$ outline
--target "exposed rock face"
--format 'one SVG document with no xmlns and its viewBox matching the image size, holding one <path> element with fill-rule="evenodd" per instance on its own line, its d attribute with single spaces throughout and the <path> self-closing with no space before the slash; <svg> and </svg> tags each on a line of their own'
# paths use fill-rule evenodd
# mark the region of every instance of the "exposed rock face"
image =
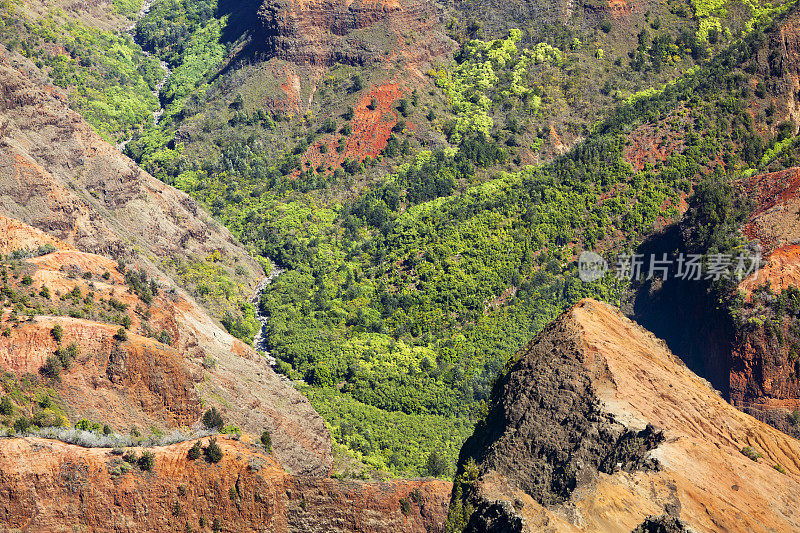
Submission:
<svg viewBox="0 0 800 533">
<path fill-rule="evenodd" d="M 800 495 L 800 442 L 732 407 L 666 349 L 665 344 L 610 306 L 585 299 L 549 326 L 516 355 L 493 391 L 490 415 L 463 447 L 448 520 L 470 531 L 633 531 L 681 531 L 687 527 L 695 531 L 788 531 L 800 528 L 800 519 L 794 509 Z M 764 456 L 757 463 L 740 453 L 743 446 L 753 447 Z M 785 475 L 772 467 L 778 463 L 786 469 Z"/>
<path fill-rule="evenodd" d="M 154 448 L 155 460 L 152 472 L 133 471 L 113 478 L 109 470 L 116 458 L 109 449 L 89 449 L 37 438 L 0 440 L 0 522 L 7 528 L 46 532 L 85 530 L 102 532 L 175 531 L 208 531 L 216 523 L 221 531 L 324 532 L 440 532 L 445 517 L 451 484 L 437 480 L 394 481 L 383 483 L 344 482 L 289 475 L 261 448 L 220 437 L 219 442 L 224 455 L 218 464 L 210 464 L 202 459 L 190 460 L 186 456 L 193 442 Z M 400 499 L 411 502 L 405 514 L 401 508 Z"/>
<path fill-rule="evenodd" d="M 450 48 L 450 42 L 438 29 L 439 13 L 433 4 L 425 0 L 273 0 L 262 3 L 258 11 L 258 17 L 262 32 L 260 36 L 269 52 L 278 58 L 298 63 L 322 66 L 329 66 L 337 62 L 362 65 L 383 59 L 386 52 L 406 33 L 413 32 L 415 42 L 407 48 L 415 60 L 437 56 Z"/>
<path fill-rule="evenodd" d="M 731 343 L 730 400 L 734 405 L 782 430 L 796 433 L 797 429 L 789 423 L 788 414 L 800 406 L 800 366 L 791 353 L 791 343 L 781 341 L 780 337 L 768 332 L 764 324 L 749 324 L 740 328 Z M 756 287 L 766 284 L 777 294 L 791 286 L 800 287 L 800 219 L 796 214 L 800 208 L 800 168 L 791 168 L 783 171 L 758 175 L 742 183 L 746 195 L 755 202 L 755 209 L 744 228 L 745 236 L 759 240 L 764 248 L 765 263 L 759 272 L 743 281 L 739 287 L 748 299 Z"/>
</svg>

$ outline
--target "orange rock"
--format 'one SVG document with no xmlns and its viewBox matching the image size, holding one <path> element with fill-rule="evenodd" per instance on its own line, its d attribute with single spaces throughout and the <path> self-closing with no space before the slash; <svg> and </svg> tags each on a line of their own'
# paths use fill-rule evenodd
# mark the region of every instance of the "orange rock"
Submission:
<svg viewBox="0 0 800 533">
<path fill-rule="evenodd" d="M 76 528 L 100 532 L 183 531 L 187 525 L 197 532 L 202 517 L 207 531 L 216 520 L 224 531 L 304 531 L 434 532 L 442 530 L 452 484 L 437 480 L 401 480 L 382 483 L 370 483 L 292 476 L 283 471 L 274 459 L 253 446 L 220 436 L 218 442 L 224 454 L 219 464 L 209 464 L 204 459 L 190 460 L 186 456 L 194 441 L 152 448 L 155 458 L 153 470 L 145 473 L 139 469 L 114 477 L 110 472 L 118 458 L 106 448 L 82 448 L 56 441 L 36 438 L 0 440 L 0 521 L 7 527 L 40 532 L 72 531 Z M 401 510 L 400 499 L 410 500 L 416 490 L 419 495 L 419 503 L 410 503 L 407 515 Z"/>
</svg>

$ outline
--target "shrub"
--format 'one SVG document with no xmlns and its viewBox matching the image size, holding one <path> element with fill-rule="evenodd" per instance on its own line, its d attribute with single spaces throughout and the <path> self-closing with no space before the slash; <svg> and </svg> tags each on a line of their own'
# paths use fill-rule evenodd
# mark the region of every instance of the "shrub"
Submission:
<svg viewBox="0 0 800 533">
<path fill-rule="evenodd" d="M 25 286 L 30 286 L 33 282 L 33 280 L 31 276 L 26 274 L 22 279 L 22 284 Z"/>
<path fill-rule="evenodd" d="M 268 430 L 264 430 L 262 433 L 260 440 L 261 440 L 262 445 L 266 448 L 267 452 L 271 452 L 272 448 L 271 434 Z"/>
<path fill-rule="evenodd" d="M 152 470 L 154 463 L 155 456 L 153 452 L 149 451 L 145 451 L 139 459 L 138 458 L 137 464 L 142 471 L 148 471 Z"/>
<path fill-rule="evenodd" d="M 422 496 L 419 488 L 415 488 L 413 492 L 411 493 L 409 497 L 412 502 L 418 505 L 422 505 Z"/>
<path fill-rule="evenodd" d="M 114 339 L 120 342 L 123 342 L 127 341 L 127 333 L 124 327 L 120 327 L 114 336 Z"/>
<path fill-rule="evenodd" d="M 189 450 L 187 456 L 191 460 L 195 460 L 199 458 L 201 453 L 201 446 L 198 440 Z"/>
<path fill-rule="evenodd" d="M 203 358 L 202 365 L 205 369 L 213 369 L 215 368 L 217 363 L 215 359 L 211 356 L 208 355 Z"/>
<path fill-rule="evenodd" d="M 63 329 L 61 325 L 60 324 L 56 324 L 52 329 L 51 331 L 51 335 L 54 339 L 55 341 L 60 343 L 63 337 Z"/>
<path fill-rule="evenodd" d="M 132 450 L 126 452 L 123 456 L 123 460 L 128 463 L 131 464 L 136 464 L 138 461 L 138 456 L 136 452 Z"/>
<path fill-rule="evenodd" d="M 787 472 L 785 468 L 780 464 L 777 464 L 773 465 L 773 468 L 782 474 L 787 474 Z"/>
<path fill-rule="evenodd" d="M 363 89 L 363 81 L 360 75 L 356 74 L 352 79 L 352 84 L 350 90 L 351 93 L 357 92 Z"/>
<path fill-rule="evenodd" d="M 762 454 L 756 451 L 752 446 L 746 446 L 741 449 L 741 453 L 750 459 L 757 462 L 760 457 L 762 457 Z"/>
<path fill-rule="evenodd" d="M 0 415 L 5 415 L 7 416 L 13 414 L 13 405 L 11 401 L 8 396 L 4 396 L 0 402 Z"/>
<path fill-rule="evenodd" d="M 27 432 L 31 425 L 30 421 L 25 417 L 20 417 L 14 422 L 13 427 L 14 431 L 18 433 L 23 433 Z"/>
<path fill-rule="evenodd" d="M 50 297 L 50 292 L 48 287 L 43 285 L 39 293 L 41 297 L 49 299 Z"/>
<path fill-rule="evenodd" d="M 203 449 L 203 452 L 206 458 L 209 463 L 217 463 L 223 458 L 223 453 L 221 449 L 217 443 L 216 438 L 212 437 L 209 440 L 208 446 Z"/>
<path fill-rule="evenodd" d="M 222 417 L 215 407 L 212 407 L 203 414 L 202 421 L 204 426 L 209 429 L 218 428 L 222 426 L 224 422 Z"/>
<path fill-rule="evenodd" d="M 60 378 L 60 374 L 62 369 L 62 362 L 58 355 L 49 355 L 46 360 L 40 371 L 43 375 L 51 379 L 55 380 Z"/>
<path fill-rule="evenodd" d="M 404 515 L 409 515 L 411 510 L 410 501 L 404 498 L 399 500 L 401 511 Z"/>
</svg>

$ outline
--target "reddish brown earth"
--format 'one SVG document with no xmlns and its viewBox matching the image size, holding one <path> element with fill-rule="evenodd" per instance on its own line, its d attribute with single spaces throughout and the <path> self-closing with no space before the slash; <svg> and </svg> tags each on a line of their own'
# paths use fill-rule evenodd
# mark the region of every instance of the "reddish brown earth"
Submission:
<svg viewBox="0 0 800 533">
<path fill-rule="evenodd" d="M 261 39 L 271 54 L 278 58 L 296 63 L 326 67 L 338 63 L 361 65 L 382 61 L 385 56 L 391 55 L 406 34 L 414 32 L 413 44 L 403 48 L 416 60 L 438 56 L 451 47 L 450 40 L 439 30 L 439 11 L 433 4 L 416 0 L 281 0 L 261 4 L 257 16 L 261 27 Z"/>
<path fill-rule="evenodd" d="M 194 441 L 150 449 L 156 456 L 151 473 L 135 468 L 129 473 L 113 477 L 108 470 L 119 460 L 108 448 L 82 448 L 56 441 L 34 438 L 0 439 L 0 523 L 15 530 L 45 532 L 85 530 L 101 532 L 176 531 L 210 531 L 216 519 L 221 531 L 328 532 L 441 532 L 452 484 L 437 480 L 400 480 L 381 483 L 349 482 L 289 475 L 262 448 L 223 437 L 218 440 L 224 455 L 218 464 L 209 464 L 204 459 L 188 460 L 187 453 Z M 400 499 L 410 501 L 407 514 L 401 510 Z M 201 516 L 206 526 L 200 526 Z"/>
<path fill-rule="evenodd" d="M 462 449 L 461 469 L 469 457 L 477 462 L 458 489 L 468 496 L 451 502 L 451 520 L 460 503 L 470 505 L 466 532 L 515 531 L 557 532 L 576 531 L 630 532 L 650 516 L 677 519 L 692 531 L 797 531 L 800 527 L 800 442 L 732 407 L 667 349 L 664 343 L 607 304 L 584 299 L 548 326 L 510 361 L 507 374 L 498 380 L 486 424 L 478 428 Z M 746 445 L 763 455 L 755 462 L 740 452 Z M 574 486 L 566 482 L 565 498 L 554 497 L 564 479 L 574 479 Z"/>
<path fill-rule="evenodd" d="M 351 122 L 352 132 L 348 137 L 343 153 L 337 153 L 339 135 L 335 134 L 328 135 L 308 148 L 302 158 L 302 168 L 316 168 L 321 165 L 335 169 L 347 159 L 362 161 L 367 157 L 377 158 L 385 147 L 394 127 L 398 121 L 397 101 L 403 96 L 405 89 L 397 82 L 376 86 L 361 98 L 354 108 L 354 114 Z M 414 123 L 406 122 L 406 129 L 415 130 Z M 319 152 L 323 144 L 328 146 L 326 154 Z M 374 98 L 376 105 L 375 109 L 369 109 Z"/>
<path fill-rule="evenodd" d="M 741 282 L 739 287 L 748 301 L 752 303 L 752 291 L 763 284 L 769 286 L 776 294 L 791 286 L 800 286 L 800 216 L 800 169 L 792 168 L 783 171 L 758 175 L 742 183 L 745 194 L 757 204 L 743 230 L 748 239 L 757 239 L 764 247 L 764 264 L 759 271 Z M 791 343 L 784 343 L 758 325 L 741 325 L 731 343 L 730 401 L 758 418 L 786 431 L 793 431 L 787 415 L 800 406 L 800 367 L 791 352 Z M 789 333 L 785 326 L 783 334 L 789 338 Z"/>
</svg>

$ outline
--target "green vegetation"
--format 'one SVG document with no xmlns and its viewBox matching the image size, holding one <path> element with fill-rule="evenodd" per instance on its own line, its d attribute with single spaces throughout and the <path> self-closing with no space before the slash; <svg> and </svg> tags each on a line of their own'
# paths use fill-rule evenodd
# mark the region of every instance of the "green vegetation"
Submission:
<svg viewBox="0 0 800 533">
<path fill-rule="evenodd" d="M 761 453 L 756 451 L 753 447 L 749 446 L 745 446 L 740 450 L 743 455 L 752 460 L 756 462 L 762 457 Z"/>
<path fill-rule="evenodd" d="M 217 463 L 223 458 L 223 453 L 217 442 L 215 437 L 210 437 L 208 443 L 208 445 L 202 450 L 208 463 Z"/>
<path fill-rule="evenodd" d="M 770 122 L 770 86 L 750 64 L 755 50 L 765 44 L 754 37 L 735 42 L 720 3 L 692 4 L 700 29 L 686 23 L 678 2 L 649 19 L 636 39 L 622 44 L 611 21 L 601 24 L 596 36 L 560 26 L 510 31 L 505 38 L 481 40 L 480 24 L 470 26 L 454 59 L 431 70 L 427 86 L 392 103 L 400 118 L 381 156 L 360 160 L 347 153 L 341 168 L 301 166 L 303 155 L 324 138 L 320 154 L 337 157 L 356 128 L 356 104 L 373 81 L 371 72 L 336 66 L 320 84 L 318 100 L 305 116 L 292 117 L 259 107 L 267 94 L 243 85 L 230 94 L 231 74 L 218 71 L 232 38 L 214 0 L 159 0 L 135 28 L 144 47 L 175 69 L 159 95 L 167 110 L 160 125 L 133 132 L 134 112 L 113 118 L 90 110 L 112 97 L 81 87 L 104 87 L 97 77 L 114 59 L 130 83 L 114 73 L 101 79 L 141 94 L 139 124 L 148 123 L 160 70 L 123 36 L 109 36 L 51 16 L 31 25 L 40 42 L 71 42 L 74 54 L 48 59 L 35 48 L 27 53 L 70 90 L 73 103 L 101 131 L 135 133 L 125 151 L 155 176 L 190 193 L 254 252 L 287 270 L 264 291 L 258 309 L 269 318 L 266 341 L 280 371 L 295 380 L 330 426 L 335 440 L 368 466 L 398 474 L 451 475 L 459 447 L 484 412 L 491 385 L 507 359 L 555 316 L 584 296 L 616 302 L 626 283 L 611 276 L 586 284 L 577 279 L 576 254 L 591 248 L 612 259 L 615 252 L 633 248 L 657 226 L 677 219 L 680 203 L 695 192 L 689 214 L 699 231 L 693 237 L 703 250 L 728 250 L 740 245 L 729 230 L 739 225 L 746 207 L 729 194 L 729 181 L 747 171 L 774 170 L 797 160 L 793 125 Z M 260 325 L 232 266 L 218 253 L 163 265 L 219 316 L 230 333 L 249 343 Z M 148 304 L 159 288 L 134 270 L 124 270 L 128 286 Z M 744 18 L 762 29 L 780 10 L 753 4 Z M 561 142 L 558 136 L 586 141 L 547 163 Z M 222 417 L 213 408 L 202 417 L 206 427 L 222 428 Z M 128 53 L 97 59 L 90 52 L 99 46 Z M 123 305 L 111 299 L 106 305 L 124 325 Z M 21 31 L 9 6 L 3 24 Z M 179 126 L 192 133 L 186 145 L 174 136 Z M 636 154 L 639 141 L 659 149 Z M 123 3 L 119 12 L 130 12 L 135 3 Z M 93 66 L 72 65 L 85 57 Z M 750 85 L 759 99 L 751 106 Z M 70 309 L 88 316 L 94 309 Z M 245 80 L 249 66 L 235 74 Z M 676 82 L 659 85 L 684 73 Z"/>
<path fill-rule="evenodd" d="M 264 430 L 261 435 L 260 440 L 261 443 L 265 448 L 268 454 L 272 452 L 272 441 L 271 434 L 268 430 Z"/>
<path fill-rule="evenodd" d="M 136 462 L 137 466 L 143 471 L 149 471 L 153 468 L 155 460 L 155 454 L 150 451 L 144 451 L 141 455 Z"/>
<path fill-rule="evenodd" d="M 94 28 L 69 17 L 58 8 L 36 19 L 29 18 L 17 0 L 6 0 L 0 4 L 0 31 L 7 46 L 33 60 L 51 79 L 54 84 L 67 90 L 71 107 L 82 114 L 101 136 L 110 141 L 121 141 L 152 121 L 152 113 L 160 106 L 152 91 L 163 73 L 157 61 L 146 57 L 128 35 Z M 121 10 L 133 9 L 136 1 L 124 0 L 118 4 Z"/>
<path fill-rule="evenodd" d="M 200 441 L 196 441 L 192 447 L 189 450 L 187 455 L 189 460 L 195 460 L 199 458 L 201 454 L 201 448 Z"/>
<path fill-rule="evenodd" d="M 202 421 L 204 426 L 209 429 L 213 429 L 222 427 L 224 423 L 222 417 L 215 407 L 212 407 L 203 414 Z"/>
<path fill-rule="evenodd" d="M 587 140 L 553 162 L 536 167 L 520 166 L 518 150 L 522 138 L 533 151 L 543 146 L 545 134 L 537 125 L 565 103 L 586 102 L 595 97 L 579 93 L 574 81 L 588 75 L 579 68 L 588 52 L 600 63 L 614 61 L 611 47 L 587 50 L 573 34 L 560 34 L 523 46 L 521 32 L 512 32 L 506 39 L 465 41 L 454 63 L 431 72 L 449 108 L 428 113 L 449 139 L 449 146 L 429 150 L 417 149 L 401 131 L 391 137 L 382 158 L 398 164 L 357 194 L 330 202 L 326 191 L 340 191 L 369 168 L 368 162 L 348 160 L 334 173 L 298 168 L 299 158 L 319 135 L 339 135 L 337 117 L 354 118 L 346 102 L 340 114 L 323 116 L 281 154 L 254 134 L 246 138 L 234 136 L 222 145 L 218 158 L 191 165 L 177 146 L 170 149 L 168 129 L 130 144 L 129 152 L 159 177 L 188 191 L 259 255 L 287 269 L 261 296 L 259 310 L 268 317 L 267 345 L 283 373 L 308 385 L 300 387 L 331 426 L 334 439 L 371 467 L 398 473 L 430 474 L 429 457 L 437 458 L 435 472 L 450 472 L 461 443 L 482 411 L 493 380 L 508 358 L 562 310 L 584 296 L 616 302 L 626 283 L 609 277 L 589 284 L 578 281 L 574 257 L 581 249 L 595 249 L 612 257 L 612 252 L 632 248 L 658 224 L 678 218 L 677 207 L 707 173 L 713 176 L 697 189 L 698 205 L 717 205 L 710 211 L 691 211 L 699 220 L 720 215 L 734 227 L 743 211 L 712 196 L 746 168 L 775 168 L 791 160 L 795 147 L 785 132 L 763 138 L 746 109 L 747 64 L 757 41 L 740 41 L 674 83 L 633 94 L 613 84 L 601 89 L 603 102 L 620 101 L 622 107 L 586 132 Z M 642 32 L 628 66 L 614 63 L 612 71 L 653 77 L 704 62 L 713 49 L 689 31 L 675 35 L 653 21 L 654 37 Z M 242 300 L 211 257 L 191 265 L 174 265 L 197 293 Z M 643 124 L 663 132 L 659 143 L 669 147 L 666 158 L 648 158 L 633 168 L 629 154 L 632 133 Z M 238 94 L 225 110 L 245 131 L 267 131 L 284 121 L 275 115 L 259 115 L 249 99 Z M 250 339 L 258 326 L 252 309 L 245 305 L 223 322 L 239 338 Z M 198 32 L 204 15 L 187 4 L 174 3 L 176 26 L 192 35 Z M 179 66 L 189 47 L 153 37 L 152 50 Z M 183 105 L 185 121 L 201 109 L 206 89 L 193 89 Z M 396 103 L 399 115 L 413 117 L 420 95 Z M 696 235 L 706 246 L 727 246 L 716 233 Z M 345 90 L 358 93 L 358 86 L 347 77 Z M 183 85 L 199 87 L 206 81 L 190 81 Z"/>
</svg>

